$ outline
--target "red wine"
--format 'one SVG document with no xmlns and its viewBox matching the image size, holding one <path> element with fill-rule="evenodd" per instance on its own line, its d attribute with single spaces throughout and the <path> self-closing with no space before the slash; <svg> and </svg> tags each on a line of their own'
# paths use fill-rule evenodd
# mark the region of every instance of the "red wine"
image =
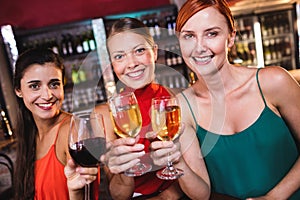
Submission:
<svg viewBox="0 0 300 200">
<path fill-rule="evenodd" d="M 100 137 L 95 137 L 97 138 L 91 138 L 74 143 L 69 149 L 70 154 L 74 161 L 79 165 L 85 167 L 90 167 L 97 166 L 100 161 L 100 159 L 101 155 L 105 153 L 105 149 L 106 145 L 105 139 Z"/>
</svg>

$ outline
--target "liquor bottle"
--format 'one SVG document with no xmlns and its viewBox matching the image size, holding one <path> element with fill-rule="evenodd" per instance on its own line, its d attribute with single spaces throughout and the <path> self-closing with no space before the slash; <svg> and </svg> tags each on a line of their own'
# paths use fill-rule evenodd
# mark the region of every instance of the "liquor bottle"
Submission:
<svg viewBox="0 0 300 200">
<path fill-rule="evenodd" d="M 71 34 L 67 34 L 66 38 L 66 42 L 67 46 L 68 55 L 73 55 L 74 51 L 73 50 L 73 38 Z"/>
<path fill-rule="evenodd" d="M 176 66 L 178 64 L 177 61 L 177 56 L 175 48 L 174 44 L 173 46 L 172 44 L 170 48 L 171 58 L 172 66 Z"/>
<path fill-rule="evenodd" d="M 153 19 L 149 19 L 147 25 L 149 29 L 150 35 L 153 37 L 155 37 L 155 30 L 154 26 Z"/>
<path fill-rule="evenodd" d="M 283 52 L 282 45 L 282 39 L 280 38 L 276 38 L 275 41 L 275 49 L 277 56 L 278 59 L 281 59 L 282 57 L 282 50 Z"/>
<path fill-rule="evenodd" d="M 265 40 L 263 43 L 264 55 L 265 60 L 267 61 L 271 61 L 271 53 L 269 45 L 269 40 Z"/>
<path fill-rule="evenodd" d="M 172 57 L 169 46 L 166 46 L 165 49 L 165 61 L 167 66 L 172 66 Z"/>
<path fill-rule="evenodd" d="M 291 48 L 291 44 L 289 36 L 286 36 L 284 39 L 284 56 L 290 56 L 291 54 L 291 50 L 292 52 Z"/>
<path fill-rule="evenodd" d="M 54 37 L 50 39 L 50 46 L 53 51 L 54 52 L 58 54 L 59 54 L 59 47 L 56 39 Z"/>
<path fill-rule="evenodd" d="M 194 72 L 190 72 L 189 75 L 189 80 L 190 78 L 189 82 L 189 86 L 192 86 L 196 81 L 195 75 Z"/>
<path fill-rule="evenodd" d="M 277 58 L 277 53 L 275 47 L 275 39 L 271 38 L 270 40 L 269 49 L 270 47 L 271 56 L 272 60 L 276 60 Z"/>
<path fill-rule="evenodd" d="M 81 35 L 76 35 L 74 42 L 74 49 L 76 53 L 76 54 L 80 54 L 83 53 L 83 50 Z"/>
<path fill-rule="evenodd" d="M 87 80 L 86 73 L 81 67 L 79 67 L 78 72 L 77 70 L 79 81 L 80 82 L 85 82 Z"/>
<path fill-rule="evenodd" d="M 171 18 L 172 17 L 168 16 L 166 18 L 166 28 L 168 32 L 168 36 L 172 36 L 174 32 L 173 33 L 173 28 Z"/>
<path fill-rule="evenodd" d="M 0 125 L 0 129 L 2 129 L 4 136 L 4 138 L 8 139 L 13 137 L 13 133 L 8 119 L 6 113 L 1 107 L 1 104 L 0 107 L 0 118 L 1 122 Z"/>
<path fill-rule="evenodd" d="M 89 41 L 86 31 L 84 34 L 83 32 L 82 41 L 83 51 L 85 52 L 89 52 L 90 50 L 89 45 Z"/>
<path fill-rule="evenodd" d="M 177 61 L 178 65 L 181 65 L 183 63 L 183 59 L 181 55 L 179 44 L 176 44 L 175 46 L 177 57 Z"/>
<path fill-rule="evenodd" d="M 96 43 L 94 37 L 94 33 L 93 35 L 92 29 L 89 33 L 88 37 L 89 39 L 88 38 L 89 43 L 89 47 L 90 51 L 94 51 L 96 48 Z"/>
<path fill-rule="evenodd" d="M 155 37 L 158 39 L 162 38 L 161 37 L 161 32 L 160 27 L 158 21 L 158 19 L 156 18 L 154 18 L 154 23 Z"/>
<path fill-rule="evenodd" d="M 174 15 L 172 15 L 171 19 L 172 23 L 172 27 L 173 35 L 177 34 L 175 33 L 176 31 L 175 32 L 176 26 L 176 16 Z"/>
<path fill-rule="evenodd" d="M 67 42 L 66 36 L 64 35 L 62 35 L 62 38 L 60 46 L 61 46 L 60 51 L 61 49 L 60 53 L 63 57 L 64 56 L 68 55 Z"/>
<path fill-rule="evenodd" d="M 72 68 L 71 72 L 72 70 L 71 75 L 73 84 L 78 84 L 80 82 L 79 77 L 79 76 L 76 65 L 74 64 L 73 63 Z"/>
</svg>

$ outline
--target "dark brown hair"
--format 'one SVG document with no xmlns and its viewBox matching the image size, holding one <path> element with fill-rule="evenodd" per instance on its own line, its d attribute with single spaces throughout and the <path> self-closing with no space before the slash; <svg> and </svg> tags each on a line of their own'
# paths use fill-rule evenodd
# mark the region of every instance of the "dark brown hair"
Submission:
<svg viewBox="0 0 300 200">
<path fill-rule="evenodd" d="M 202 10 L 208 7 L 213 7 L 217 9 L 225 18 L 230 32 L 233 32 L 235 28 L 234 27 L 234 19 L 228 4 L 226 0 L 187 0 L 183 5 L 180 10 L 177 17 L 176 24 L 176 32 L 180 32 L 182 28 L 185 24 L 193 15 Z"/>
<path fill-rule="evenodd" d="M 34 173 L 34 169 L 36 157 L 36 140 L 37 128 L 31 112 L 27 108 L 24 103 L 22 98 L 17 98 L 18 105 L 17 116 L 17 124 L 15 132 L 17 141 L 17 151 L 16 166 L 16 170 L 14 178 L 14 194 L 16 200 L 23 200 L 34 199 L 35 191 Z M 62 59 L 50 49 L 36 48 L 27 51 L 19 55 L 17 60 L 16 65 L 14 76 L 14 89 L 18 91 L 21 87 L 21 81 L 26 71 L 30 66 L 34 64 L 38 64 L 42 65 L 46 63 L 54 63 L 62 72 L 62 80 L 64 80 L 64 67 Z"/>
</svg>

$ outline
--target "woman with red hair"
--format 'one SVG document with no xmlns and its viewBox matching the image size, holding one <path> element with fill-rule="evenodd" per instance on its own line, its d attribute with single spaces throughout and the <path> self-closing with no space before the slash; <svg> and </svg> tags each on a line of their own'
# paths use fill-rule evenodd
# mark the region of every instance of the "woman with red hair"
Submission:
<svg viewBox="0 0 300 200">
<path fill-rule="evenodd" d="M 176 29 L 183 57 L 187 65 L 197 76 L 196 83 L 177 96 L 180 98 L 185 130 L 181 137 L 183 157 L 194 171 L 204 168 L 195 165 L 198 154 L 190 154 L 189 150 L 185 151 L 184 142 L 191 140 L 194 132 L 203 157 L 201 166 L 206 165 L 209 176 L 212 192 L 222 193 L 241 199 L 300 199 L 300 163 L 298 145 L 300 141 L 300 89 L 299 85 L 286 70 L 280 67 L 251 68 L 240 66 L 234 66 L 228 62 L 228 49 L 234 45 L 236 31 L 234 25 L 234 20 L 226 0 L 187 0 L 179 12 L 176 24 Z M 195 188 L 197 182 L 185 182 L 178 180 L 184 192 L 193 197 L 191 191 L 186 187 Z"/>
</svg>

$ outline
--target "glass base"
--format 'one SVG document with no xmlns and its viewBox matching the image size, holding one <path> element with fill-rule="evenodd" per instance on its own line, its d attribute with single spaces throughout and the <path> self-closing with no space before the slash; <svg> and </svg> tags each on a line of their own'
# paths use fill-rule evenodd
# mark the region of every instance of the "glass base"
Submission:
<svg viewBox="0 0 300 200">
<path fill-rule="evenodd" d="M 152 165 L 145 163 L 139 163 L 137 164 L 133 167 L 125 171 L 124 174 L 127 176 L 133 177 L 138 176 L 140 176 L 148 172 L 152 169 Z"/>
<path fill-rule="evenodd" d="M 168 166 L 161 170 L 156 172 L 157 177 L 163 180 L 173 180 L 177 179 L 183 175 L 184 175 L 184 174 L 183 170 L 175 168 L 172 166 Z"/>
</svg>

